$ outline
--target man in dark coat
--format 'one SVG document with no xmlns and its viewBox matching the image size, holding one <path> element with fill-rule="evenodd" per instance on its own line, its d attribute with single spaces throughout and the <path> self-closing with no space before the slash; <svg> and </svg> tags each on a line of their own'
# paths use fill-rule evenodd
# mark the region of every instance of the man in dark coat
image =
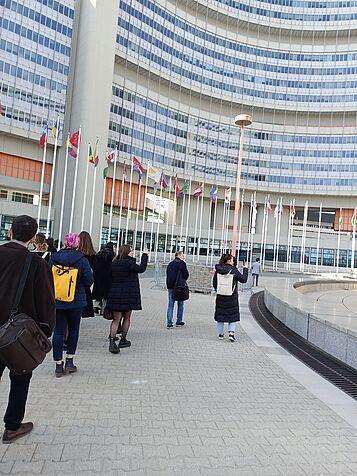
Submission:
<svg viewBox="0 0 357 476">
<path fill-rule="evenodd" d="M 184 285 L 189 277 L 189 273 L 185 261 L 185 256 L 182 250 L 175 254 L 175 259 L 169 263 L 166 273 L 166 284 L 168 291 L 167 325 L 167 329 L 173 329 L 173 322 L 174 302 L 172 295 L 175 285 Z M 183 320 L 184 304 L 183 301 L 177 301 L 177 315 L 176 326 L 180 327 L 186 324 Z"/>
<path fill-rule="evenodd" d="M 222 255 L 219 263 L 215 267 L 216 271 L 213 280 L 213 287 L 217 292 L 214 318 L 217 323 L 217 327 L 218 339 L 223 340 L 224 336 L 224 323 L 228 323 L 228 333 L 230 341 L 235 342 L 235 334 L 236 322 L 240 321 L 240 317 L 238 297 L 238 282 L 244 283 L 247 282 L 248 276 L 248 270 L 246 266 L 243 267 L 243 274 L 235 267 L 235 259 L 229 252 Z M 221 275 L 227 276 L 228 274 L 232 276 L 232 295 L 223 295 L 219 294 L 218 283 L 218 276 Z"/>
<path fill-rule="evenodd" d="M 0 300 L 1 304 L 0 325 L 4 325 L 10 316 L 20 278 L 26 257 L 29 252 L 27 246 L 35 237 L 37 230 L 37 223 L 33 218 L 23 215 L 14 219 L 10 232 L 11 241 L 0 247 Z M 53 280 L 51 271 L 46 261 L 34 253 L 29 272 L 19 307 L 19 311 L 27 314 L 33 318 L 49 338 L 52 333 L 55 323 L 55 302 Z M 11 382 L 8 405 L 4 418 L 5 430 L 3 437 L 3 443 L 10 443 L 27 434 L 33 429 L 33 422 L 22 423 L 24 415 L 30 381 L 33 374 L 16 375 L 10 372 L 10 378 Z M 0 378 L 6 366 L 0 362 Z"/>
</svg>

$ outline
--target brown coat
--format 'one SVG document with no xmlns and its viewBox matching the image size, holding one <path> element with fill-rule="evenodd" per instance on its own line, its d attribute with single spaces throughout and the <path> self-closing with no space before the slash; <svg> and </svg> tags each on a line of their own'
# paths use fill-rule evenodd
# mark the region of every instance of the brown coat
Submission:
<svg viewBox="0 0 357 476">
<path fill-rule="evenodd" d="M 44 259 L 34 253 L 31 265 L 21 301 L 20 300 L 19 311 L 27 314 L 35 320 L 41 327 L 48 337 L 51 335 L 55 324 L 56 312 L 53 281 L 51 269 Z M 3 325 L 9 318 L 14 301 L 25 259 L 27 251 L 25 247 L 20 244 L 14 242 L 10 242 L 0 246 L 0 325 Z"/>
</svg>

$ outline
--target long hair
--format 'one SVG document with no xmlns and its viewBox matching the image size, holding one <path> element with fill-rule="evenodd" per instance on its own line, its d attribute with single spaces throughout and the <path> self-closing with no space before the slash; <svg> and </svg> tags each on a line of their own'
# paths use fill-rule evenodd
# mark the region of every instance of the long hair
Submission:
<svg viewBox="0 0 357 476">
<path fill-rule="evenodd" d="M 80 242 L 79 245 L 78 250 L 83 253 L 83 254 L 88 256 L 92 256 L 96 255 L 96 252 L 93 246 L 93 243 L 91 237 L 89 233 L 85 231 L 82 231 L 79 235 Z"/>
<path fill-rule="evenodd" d="M 232 254 L 228 253 L 223 253 L 221 257 L 219 263 L 221 265 L 227 264 L 227 262 L 231 260 L 233 258 Z"/>
<path fill-rule="evenodd" d="M 132 247 L 130 245 L 126 244 L 122 245 L 121 245 L 118 251 L 118 254 L 116 258 L 118 260 L 120 260 L 128 256 L 131 251 L 132 251 Z"/>
<path fill-rule="evenodd" d="M 46 252 L 48 249 L 48 244 L 46 240 L 45 235 L 41 233 L 38 233 L 35 237 L 34 244 L 37 252 Z"/>
</svg>

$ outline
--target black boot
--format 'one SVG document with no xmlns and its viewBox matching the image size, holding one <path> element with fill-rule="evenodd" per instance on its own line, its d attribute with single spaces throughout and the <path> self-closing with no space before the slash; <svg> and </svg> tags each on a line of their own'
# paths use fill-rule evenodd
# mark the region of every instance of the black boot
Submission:
<svg viewBox="0 0 357 476">
<path fill-rule="evenodd" d="M 130 347 L 131 346 L 131 342 L 127 340 L 128 339 L 122 337 L 120 340 L 119 345 L 120 348 Z"/>
<path fill-rule="evenodd" d="M 111 337 L 109 339 L 109 352 L 116 354 L 120 352 L 120 350 L 117 344 L 116 343 L 115 338 Z"/>
<path fill-rule="evenodd" d="M 66 373 L 73 373 L 77 371 L 77 367 L 75 366 L 73 362 L 73 358 L 66 358 L 66 361 L 64 371 Z"/>
</svg>

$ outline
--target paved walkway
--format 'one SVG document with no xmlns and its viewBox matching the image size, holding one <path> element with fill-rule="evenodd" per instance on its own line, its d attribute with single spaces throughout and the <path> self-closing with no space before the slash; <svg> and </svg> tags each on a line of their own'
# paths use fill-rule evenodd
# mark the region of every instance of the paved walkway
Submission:
<svg viewBox="0 0 357 476">
<path fill-rule="evenodd" d="M 357 424 L 351 425 L 283 369 L 279 363 L 288 362 L 296 370 L 302 364 L 291 364 L 291 357 L 265 337 L 252 321 L 247 308 L 248 293 L 242 296 L 242 325 L 239 329 L 236 343 L 216 340 L 212 316 L 214 297 L 194 294 L 186 307 L 187 327 L 170 330 L 165 329 L 166 293 L 150 287 L 150 280 L 142 279 L 144 311 L 135 314 L 130 335 L 133 345 L 118 355 L 109 354 L 107 348 L 108 323 L 100 318 L 83 320 L 77 362 L 79 369 L 77 374 L 59 379 L 54 379 L 53 366 L 50 358 L 38 369 L 32 383 L 27 415 L 36 425 L 32 434 L 14 444 L 0 446 L 0 474 L 87 475 L 234 475 L 357 475 Z M 0 387 L 3 412 L 7 383 L 5 378 Z M 323 388 L 313 374 L 310 379 L 318 390 Z M 340 402 L 347 402 L 353 413 L 355 401 L 342 398 Z M 304 375 L 305 371 L 298 370 L 297 375 Z"/>
</svg>

